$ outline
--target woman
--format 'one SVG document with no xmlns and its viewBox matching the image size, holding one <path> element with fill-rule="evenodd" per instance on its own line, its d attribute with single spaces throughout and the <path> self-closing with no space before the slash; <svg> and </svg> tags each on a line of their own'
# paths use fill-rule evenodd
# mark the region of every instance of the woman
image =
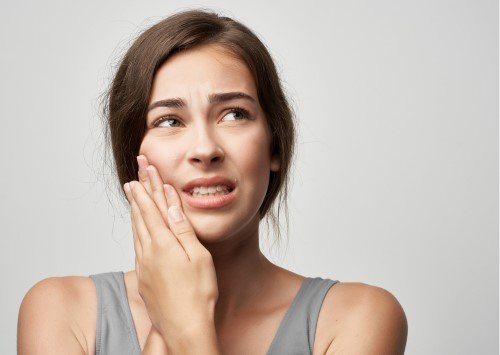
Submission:
<svg viewBox="0 0 500 355">
<path fill-rule="evenodd" d="M 48 278 L 36 284 L 25 296 L 20 309 L 18 338 L 20 354 L 50 353 L 83 354 L 402 354 L 405 348 L 407 329 L 405 314 L 395 297 L 384 289 L 365 284 L 302 276 L 271 263 L 259 250 L 259 221 L 268 214 L 273 218 L 271 207 L 279 194 L 286 191 L 295 139 L 293 116 L 284 94 L 273 62 L 266 48 L 247 27 L 229 18 L 205 11 L 192 10 L 175 14 L 153 26 L 141 34 L 125 55 L 110 88 L 106 113 L 117 173 L 130 207 L 136 259 L 135 271 L 112 272 L 80 277 Z"/>
</svg>

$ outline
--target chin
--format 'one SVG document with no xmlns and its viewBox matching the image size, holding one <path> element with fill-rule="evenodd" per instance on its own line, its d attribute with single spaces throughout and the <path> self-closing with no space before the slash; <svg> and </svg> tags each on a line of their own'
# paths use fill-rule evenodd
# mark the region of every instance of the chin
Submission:
<svg viewBox="0 0 500 355">
<path fill-rule="evenodd" d="M 223 222 L 221 217 L 209 216 L 197 216 L 193 218 L 189 218 L 192 225 L 196 235 L 200 241 L 208 243 L 222 241 L 228 237 L 230 233 L 234 228 L 229 221 Z M 217 219 L 221 219 L 218 222 Z"/>
<path fill-rule="evenodd" d="M 226 233 L 219 231 L 212 232 L 212 233 L 205 230 L 201 232 L 197 232 L 195 227 L 195 233 L 200 243 L 204 245 L 217 243 L 222 242 L 227 239 L 231 237 L 228 233 Z"/>
<path fill-rule="evenodd" d="M 256 221 L 254 216 L 243 213 L 241 208 L 232 210 L 220 211 L 215 210 L 185 211 L 186 215 L 194 229 L 196 235 L 200 242 L 205 243 L 214 243 L 221 242 L 241 232 L 246 229 L 251 228 L 254 222 L 258 225 L 258 218 Z"/>
</svg>

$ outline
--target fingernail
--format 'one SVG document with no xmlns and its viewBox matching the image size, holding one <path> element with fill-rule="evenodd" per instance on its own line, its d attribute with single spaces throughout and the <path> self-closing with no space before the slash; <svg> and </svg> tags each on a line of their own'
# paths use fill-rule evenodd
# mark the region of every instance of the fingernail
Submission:
<svg viewBox="0 0 500 355">
<path fill-rule="evenodd" d="M 136 158 L 138 163 L 139 169 L 140 170 L 145 170 L 147 165 L 145 164 L 147 164 L 145 160 L 142 156 L 137 156 Z"/>
<path fill-rule="evenodd" d="M 130 187 L 129 183 L 125 183 L 124 185 L 124 189 L 127 193 L 130 192 Z"/>
<path fill-rule="evenodd" d="M 167 184 L 165 184 L 165 187 L 167 191 L 167 197 L 169 198 L 173 198 L 175 193 L 174 189 L 171 185 Z"/>
<path fill-rule="evenodd" d="M 179 207 L 176 205 L 172 205 L 168 210 L 168 215 L 171 220 L 176 223 L 182 221 L 183 217 Z"/>
<path fill-rule="evenodd" d="M 148 176 L 152 181 L 153 179 L 154 169 L 152 165 L 148 165 L 146 169 L 147 171 Z"/>
</svg>

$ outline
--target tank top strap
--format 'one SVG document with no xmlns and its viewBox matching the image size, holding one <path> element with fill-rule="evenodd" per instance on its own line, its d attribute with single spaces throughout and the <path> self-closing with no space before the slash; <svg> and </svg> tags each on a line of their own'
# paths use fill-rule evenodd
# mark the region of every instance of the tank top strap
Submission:
<svg viewBox="0 0 500 355">
<path fill-rule="evenodd" d="M 97 355 L 140 355 L 141 351 L 126 292 L 123 271 L 88 275 L 93 279 L 96 286 L 97 294 L 96 354 Z M 323 301 L 330 287 L 339 282 L 338 280 L 306 277 L 291 305 L 287 311 L 266 355 L 297 355 L 312 354 L 315 337 L 317 322 Z"/>
<path fill-rule="evenodd" d="M 123 271 L 110 272 L 88 275 L 95 283 L 97 294 L 97 312 L 96 335 L 96 355 L 140 355 L 140 348 L 130 308 L 128 304 Z"/>
<path fill-rule="evenodd" d="M 339 282 L 338 280 L 324 279 L 320 277 L 305 277 L 304 282 L 281 323 L 268 351 L 266 355 L 297 355 L 312 354 L 318 318 L 323 301 L 329 289 L 334 285 Z"/>
</svg>

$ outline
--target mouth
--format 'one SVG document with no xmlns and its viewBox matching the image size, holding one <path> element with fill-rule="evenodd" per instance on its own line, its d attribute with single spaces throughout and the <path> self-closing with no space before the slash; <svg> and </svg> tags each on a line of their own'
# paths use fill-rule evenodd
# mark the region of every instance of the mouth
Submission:
<svg viewBox="0 0 500 355">
<path fill-rule="evenodd" d="M 189 193 L 192 197 L 201 198 L 225 195 L 232 192 L 235 188 L 236 187 L 232 187 L 223 185 L 217 185 L 217 186 L 209 188 L 194 188 L 189 191 Z"/>
<path fill-rule="evenodd" d="M 221 187 L 221 188 L 209 191 L 195 189 L 187 192 L 185 191 L 182 192 L 188 205 L 194 208 L 203 209 L 213 209 L 220 208 L 224 206 L 228 205 L 233 202 L 236 196 L 236 187 Z"/>
</svg>

